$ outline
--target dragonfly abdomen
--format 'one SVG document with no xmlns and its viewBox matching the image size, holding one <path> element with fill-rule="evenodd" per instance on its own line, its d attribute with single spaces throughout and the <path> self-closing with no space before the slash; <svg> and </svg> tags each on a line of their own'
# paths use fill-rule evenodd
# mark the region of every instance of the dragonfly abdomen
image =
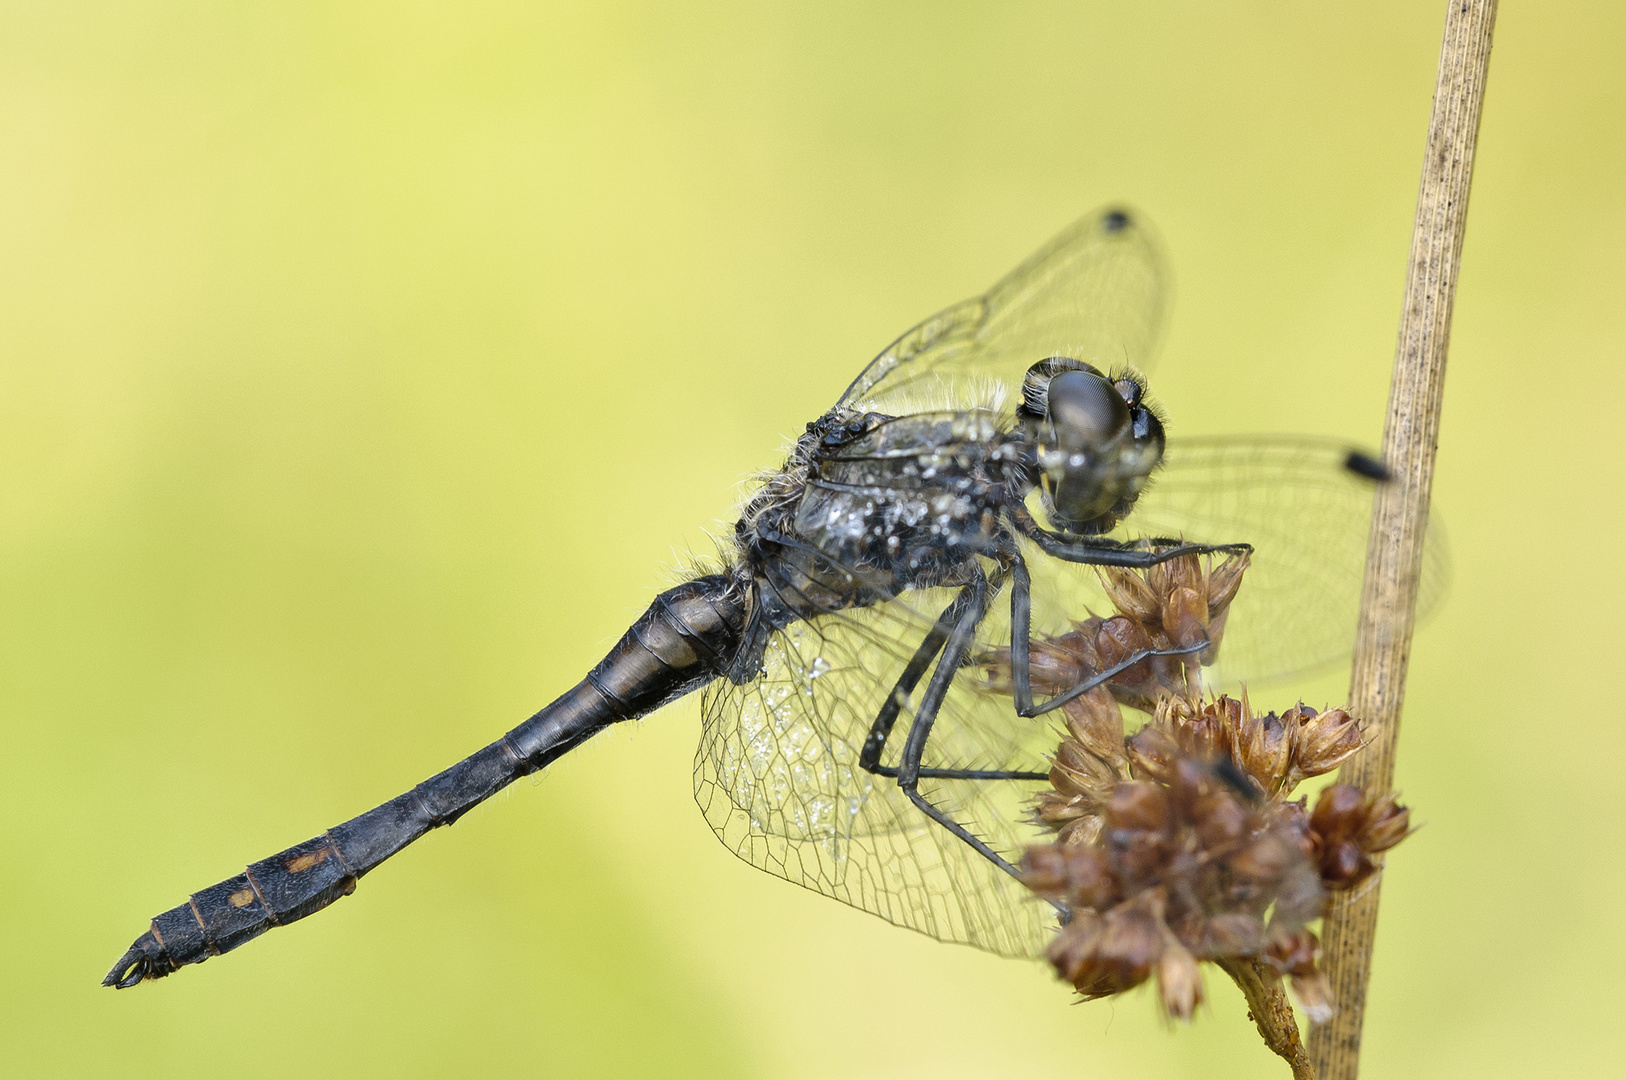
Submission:
<svg viewBox="0 0 1626 1080">
<path fill-rule="evenodd" d="M 357 879 L 433 828 L 448 825 L 522 775 L 536 771 L 613 723 L 642 716 L 714 679 L 727 670 L 738 647 L 744 621 L 744 600 L 726 575 L 708 575 L 662 592 L 601 662 L 578 685 L 497 741 L 403 794 L 312 839 L 247 867 L 244 872 L 193 895 L 188 901 L 156 917 L 104 979 L 104 984 L 124 988 L 234 949 L 270 929 L 306 917 L 354 890 Z"/>
</svg>

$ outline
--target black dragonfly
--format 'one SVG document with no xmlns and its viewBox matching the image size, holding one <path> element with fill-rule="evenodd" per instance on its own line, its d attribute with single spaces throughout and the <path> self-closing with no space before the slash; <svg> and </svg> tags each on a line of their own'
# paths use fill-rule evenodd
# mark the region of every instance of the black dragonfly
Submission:
<svg viewBox="0 0 1626 1080">
<path fill-rule="evenodd" d="M 1170 440 L 1135 366 L 1148 362 L 1163 324 L 1167 280 L 1153 234 L 1129 211 L 1108 208 L 1074 224 L 984 295 L 951 307 L 910 330 L 875 358 L 744 502 L 725 565 L 665 590 L 581 683 L 497 741 L 397 798 L 248 868 L 157 917 L 103 980 L 121 989 L 230 950 L 274 927 L 305 917 L 353 891 L 359 878 L 434 827 L 448 825 L 513 781 L 542 768 L 602 730 L 704 688 L 703 727 L 694 773 L 696 798 L 719 838 L 740 857 L 767 871 L 924 933 L 1014 956 L 1039 954 L 1058 917 L 1017 882 L 1012 861 L 1039 836 L 1025 805 L 1046 778 L 1055 735 L 1045 713 L 1116 671 L 1112 669 L 1049 701 L 1034 701 L 1026 675 L 1029 637 L 1065 632 L 1092 610 L 1106 610 L 1095 567 L 1151 565 L 1184 553 L 1254 552 L 1212 677 L 1220 684 L 1287 674 L 1338 661 L 1352 636 L 1376 463 L 1333 441 L 1293 437 Z M 995 694 L 974 673 L 975 658 L 1009 647 L 1015 693 Z"/>
</svg>

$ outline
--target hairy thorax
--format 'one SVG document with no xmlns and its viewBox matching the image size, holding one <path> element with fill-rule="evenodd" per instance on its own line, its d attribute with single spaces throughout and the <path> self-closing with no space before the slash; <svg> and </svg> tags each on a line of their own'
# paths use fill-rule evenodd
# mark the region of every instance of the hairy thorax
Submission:
<svg viewBox="0 0 1626 1080">
<path fill-rule="evenodd" d="M 963 585 L 975 575 L 977 556 L 993 555 L 1007 540 L 1002 531 L 1000 508 L 1022 492 L 1023 462 L 990 411 L 928 413 L 902 417 L 834 410 L 807 427 L 781 469 L 768 477 L 746 504 L 736 528 L 737 572 L 766 588 L 763 602 L 780 609 L 777 622 L 812 617 L 823 612 L 870 605 L 903 590 Z"/>
</svg>

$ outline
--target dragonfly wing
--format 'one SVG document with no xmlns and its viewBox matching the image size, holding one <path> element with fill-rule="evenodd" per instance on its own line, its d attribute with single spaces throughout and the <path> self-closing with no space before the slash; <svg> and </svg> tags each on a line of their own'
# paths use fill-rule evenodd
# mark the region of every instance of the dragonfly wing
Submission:
<svg viewBox="0 0 1626 1080">
<path fill-rule="evenodd" d="M 953 306 L 908 331 L 872 361 L 844 394 L 837 407 L 901 414 L 925 409 L 1014 408 L 1026 368 L 1047 356 L 1064 355 L 1091 362 L 1105 371 L 1144 366 L 1150 361 L 1164 326 L 1168 291 L 1165 258 L 1153 233 L 1135 212 L 1109 207 L 1075 222 L 982 296 Z"/>
<path fill-rule="evenodd" d="M 1115 537 L 1175 537 L 1210 543 L 1246 542 L 1254 546 L 1254 557 L 1230 614 L 1212 675 L 1222 687 L 1301 675 L 1339 663 L 1352 651 L 1376 483 L 1344 467 L 1351 448 L 1340 442 L 1299 435 L 1171 439 L 1164 465 Z M 1450 574 L 1442 529 L 1430 524 L 1418 600 L 1419 617 L 1427 617 L 1441 599 Z"/>
<path fill-rule="evenodd" d="M 858 756 L 878 712 L 936 616 L 922 617 L 918 611 L 943 610 L 954 599 L 952 590 L 932 589 L 875 606 L 820 615 L 773 633 L 759 675 L 744 684 L 718 683 L 705 700 L 703 732 L 695 767 L 696 798 L 718 837 L 741 858 L 770 873 L 941 940 L 971 944 L 1004 955 L 1037 956 L 1055 927 L 1053 910 L 909 802 L 893 778 L 862 769 Z M 1057 739 L 1051 722 L 1016 718 L 1010 699 L 985 692 L 969 668 L 960 671 L 942 706 L 923 763 L 926 768 L 1018 769 L 1044 773 Z M 920 792 L 1013 862 L 1045 836 L 1028 821 L 1028 802 L 1044 781 L 922 779 Z M 892 730 L 881 764 L 895 766 L 913 717 L 918 690 Z M 986 634 L 1009 637 L 998 618 L 991 618 Z"/>
</svg>

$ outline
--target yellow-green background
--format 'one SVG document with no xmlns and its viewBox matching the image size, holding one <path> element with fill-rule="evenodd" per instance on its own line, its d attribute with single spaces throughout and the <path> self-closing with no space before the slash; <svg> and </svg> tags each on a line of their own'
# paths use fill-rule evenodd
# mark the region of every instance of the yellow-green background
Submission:
<svg viewBox="0 0 1626 1080">
<path fill-rule="evenodd" d="M 765 465 L 894 332 L 989 283 L 1081 211 L 1120 198 L 1144 208 L 1169 242 L 1178 296 L 1156 388 L 1184 430 L 1307 430 L 1378 439 L 1444 4 L 994 4 L 88 3 L 10 0 L 0 8 L 0 1066 L 7 1076 L 1223 1077 L 1279 1074 L 1221 979 L 1191 1029 L 1164 1031 L 1146 994 L 1077 1008 L 1043 969 L 930 942 L 756 872 L 718 846 L 689 799 L 694 703 L 612 732 L 380 870 L 335 909 L 170 980 L 115 995 L 96 982 L 151 915 L 255 860 L 367 808 L 472 751 L 570 685 L 728 516 L 740 478 Z M 1426 827 L 1391 860 L 1365 1049 L 1369 1076 L 1603 1075 L 1621 1068 L 1622 885 L 1621 494 L 1626 433 L 1626 11 L 1604 3 L 1506 3 L 1498 28 L 1459 296 L 1436 495 L 1455 544 L 1454 594 L 1417 640 L 1399 782 Z M 1302 687 L 1313 702 L 1342 694 L 1337 675 Z"/>
</svg>

